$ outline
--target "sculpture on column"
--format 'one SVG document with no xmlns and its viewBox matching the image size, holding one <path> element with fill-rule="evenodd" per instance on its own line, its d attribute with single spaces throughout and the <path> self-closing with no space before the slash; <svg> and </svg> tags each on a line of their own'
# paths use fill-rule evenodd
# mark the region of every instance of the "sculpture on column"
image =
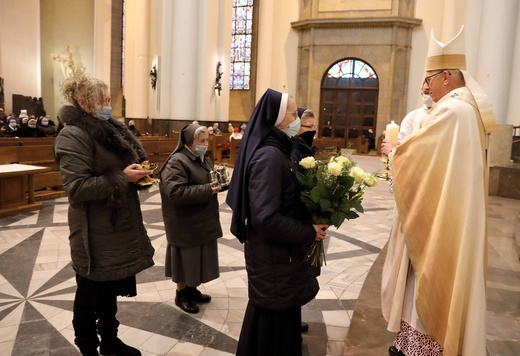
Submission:
<svg viewBox="0 0 520 356">
<path fill-rule="evenodd" d="M 156 89 L 157 77 L 157 69 L 155 64 L 150 71 L 150 73 L 149 75 L 151 79 L 151 86 L 154 91 Z"/>
<path fill-rule="evenodd" d="M 216 68 L 216 75 L 214 88 L 218 95 L 219 96 L 220 96 L 222 88 L 221 82 L 220 81 L 223 73 L 221 70 L 222 65 L 220 61 L 218 61 Z"/>
<path fill-rule="evenodd" d="M 74 76 L 76 71 L 72 54 L 69 49 L 69 45 L 65 45 L 65 49 L 58 55 L 51 54 L 53 60 L 55 60 L 59 62 L 60 63 L 62 72 L 65 79 L 70 78 Z"/>
</svg>

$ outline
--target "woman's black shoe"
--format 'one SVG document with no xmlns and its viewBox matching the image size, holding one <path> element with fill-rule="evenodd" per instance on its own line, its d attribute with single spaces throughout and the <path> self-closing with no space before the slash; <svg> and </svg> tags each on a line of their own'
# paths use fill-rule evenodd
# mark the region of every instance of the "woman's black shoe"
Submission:
<svg viewBox="0 0 520 356">
<path fill-rule="evenodd" d="M 100 355 L 116 355 L 135 356 L 139 356 L 142 354 L 139 350 L 124 343 L 118 338 L 110 340 L 106 340 L 102 339 L 100 346 Z"/>
<path fill-rule="evenodd" d="M 389 349 L 389 355 L 392 356 L 405 356 L 404 353 L 400 352 L 395 346 L 390 346 Z"/>
<path fill-rule="evenodd" d="M 189 297 L 189 290 L 186 288 L 180 291 L 176 291 L 175 304 L 184 311 L 188 313 L 192 313 L 194 314 L 199 312 L 199 310 L 198 306 L 191 301 Z"/>
<path fill-rule="evenodd" d="M 194 287 L 191 287 L 187 286 L 185 290 L 187 290 L 188 294 L 187 295 L 189 299 L 193 302 L 198 303 L 209 303 L 211 300 L 211 296 L 207 295 L 208 294 L 203 294 L 198 290 Z"/>
<path fill-rule="evenodd" d="M 301 323 L 301 332 L 304 333 L 302 332 L 307 332 L 309 328 L 309 327 L 308 323 L 302 322 Z"/>
</svg>

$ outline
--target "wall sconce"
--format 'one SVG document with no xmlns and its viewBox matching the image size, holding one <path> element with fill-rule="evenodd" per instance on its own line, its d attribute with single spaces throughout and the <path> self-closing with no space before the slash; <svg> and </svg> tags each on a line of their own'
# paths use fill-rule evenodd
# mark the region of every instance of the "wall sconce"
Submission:
<svg viewBox="0 0 520 356">
<path fill-rule="evenodd" d="M 157 69 L 155 64 L 150 71 L 149 75 L 151 79 L 151 86 L 154 91 L 156 89 L 157 75 Z"/>
<path fill-rule="evenodd" d="M 217 93 L 219 97 L 220 96 L 222 88 L 222 86 L 220 81 L 223 73 L 221 70 L 222 65 L 220 61 L 218 61 L 216 68 L 216 75 L 214 89 Z"/>
</svg>

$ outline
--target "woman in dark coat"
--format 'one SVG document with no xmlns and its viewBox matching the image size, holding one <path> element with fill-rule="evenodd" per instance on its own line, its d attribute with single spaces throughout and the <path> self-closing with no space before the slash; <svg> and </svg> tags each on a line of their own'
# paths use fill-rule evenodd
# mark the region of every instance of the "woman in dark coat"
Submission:
<svg viewBox="0 0 520 356">
<path fill-rule="evenodd" d="M 319 289 L 314 269 L 304 259 L 306 249 L 317 239 L 324 239 L 327 225 L 313 225 L 309 215 L 300 199 L 301 190 L 295 173 L 298 169 L 290 156 L 295 143 L 294 137 L 300 128 L 295 100 L 287 94 L 268 89 L 256 106 L 241 143 L 230 186 L 227 201 L 233 211 L 231 231 L 244 244 L 249 290 L 249 300 L 237 349 L 237 356 L 270 355 L 301 355 L 302 349 L 301 326 L 301 307 L 315 297 Z"/>
<path fill-rule="evenodd" d="M 206 127 L 195 124 L 184 126 L 181 132 L 178 146 L 166 161 L 160 172 L 161 181 L 159 185 L 162 203 L 162 211 L 168 243 L 166 255 L 165 272 L 167 277 L 171 277 L 177 284 L 175 303 L 184 311 L 190 313 L 198 313 L 199 307 L 195 304 L 209 302 L 211 297 L 200 292 L 196 287 L 219 277 L 217 238 L 223 237 L 219 219 L 219 207 L 217 194 L 221 189 L 217 181 L 211 181 L 210 176 L 213 165 L 206 153 L 209 141 L 209 135 Z"/>
<path fill-rule="evenodd" d="M 58 163 L 69 204 L 68 217 L 72 263 L 76 274 L 77 289 L 73 309 L 73 323 L 76 343 L 83 355 L 98 355 L 98 333 L 101 337 L 101 355 L 142 355 L 138 350 L 123 343 L 117 336 L 119 323 L 116 318 L 117 306 L 117 296 L 136 296 L 136 274 L 153 265 L 153 249 L 143 223 L 138 194 L 135 182 L 146 175 L 151 174 L 151 170 L 139 170 L 139 163 L 147 163 L 146 154 L 142 146 L 124 125 L 110 117 L 108 86 L 102 81 L 84 76 L 66 79 L 62 87 L 63 96 L 73 105 L 60 108 L 60 117 L 66 125 L 55 140 L 55 158 Z"/>
</svg>

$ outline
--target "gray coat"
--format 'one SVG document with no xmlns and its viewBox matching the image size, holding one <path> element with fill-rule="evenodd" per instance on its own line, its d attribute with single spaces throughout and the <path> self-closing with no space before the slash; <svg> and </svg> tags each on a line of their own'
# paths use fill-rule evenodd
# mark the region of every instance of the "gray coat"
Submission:
<svg viewBox="0 0 520 356">
<path fill-rule="evenodd" d="M 120 280 L 133 275 L 153 265 L 153 249 L 143 224 L 138 193 L 135 184 L 126 182 L 122 170 L 130 164 L 140 162 L 146 159 L 146 153 L 130 131 L 116 120 L 111 119 L 107 122 L 88 115 L 78 108 L 68 106 L 60 111 L 66 125 L 55 139 L 55 158 L 58 163 L 62 177 L 64 188 L 68 196 L 70 206 L 68 216 L 72 262 L 76 273 L 91 280 L 100 281 Z"/>
<path fill-rule="evenodd" d="M 160 174 L 161 181 L 159 185 L 162 203 L 162 210 L 167 238 L 169 243 L 179 247 L 195 246 L 223 236 L 219 218 L 219 209 L 217 195 L 212 193 L 209 173 L 213 166 L 211 161 L 206 155 L 203 162 L 185 147 L 172 154 L 165 163 Z"/>
</svg>

